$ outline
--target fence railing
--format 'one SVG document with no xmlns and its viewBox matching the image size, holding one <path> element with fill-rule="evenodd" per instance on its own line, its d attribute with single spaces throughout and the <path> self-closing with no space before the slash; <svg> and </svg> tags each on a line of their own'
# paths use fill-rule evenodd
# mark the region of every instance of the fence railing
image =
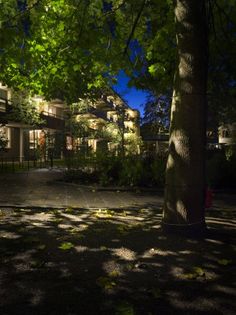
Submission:
<svg viewBox="0 0 236 315">
<path fill-rule="evenodd" d="M 19 157 L 9 158 L 0 157 L 0 173 L 3 173 L 7 172 L 8 173 L 20 171 L 26 171 L 31 169 L 40 168 L 51 168 L 60 165 L 64 165 L 64 161 L 60 160 L 48 159 L 42 159 L 44 158 L 38 159 L 23 159 Z"/>
</svg>

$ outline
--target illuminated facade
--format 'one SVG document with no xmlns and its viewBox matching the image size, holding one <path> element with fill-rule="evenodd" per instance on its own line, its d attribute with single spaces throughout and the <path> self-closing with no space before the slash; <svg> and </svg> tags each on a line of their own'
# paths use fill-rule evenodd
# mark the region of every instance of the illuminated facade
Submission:
<svg viewBox="0 0 236 315">
<path fill-rule="evenodd" d="M 1 151 L 2 155 L 5 159 L 22 161 L 25 159 L 43 159 L 47 158 L 48 152 L 53 149 L 54 153 L 57 157 L 61 157 L 63 149 L 63 145 L 58 143 L 63 141 L 62 136 L 65 127 L 64 110 L 64 103 L 60 100 L 57 99 L 49 102 L 45 101 L 42 97 L 36 96 L 31 99 L 33 101 L 40 115 L 42 122 L 39 127 L 34 127 L 28 124 L 9 119 L 9 114 L 12 110 L 11 97 L 11 90 L 0 83 L 0 133 L 7 140 L 7 144 L 4 150 Z"/>
<path fill-rule="evenodd" d="M 89 127 L 93 131 L 107 132 L 114 133 L 114 138 L 118 132 L 123 135 L 124 143 L 128 142 L 129 137 L 134 136 L 138 138 L 140 137 L 140 115 L 138 110 L 132 110 L 119 95 L 113 93 L 113 95 L 102 95 L 101 98 L 93 103 L 91 103 L 87 112 L 82 114 L 77 112 L 76 116 L 76 120 L 78 121 L 86 119 L 89 123 Z M 100 132 L 100 136 L 92 137 L 94 136 L 89 137 L 86 139 L 79 138 L 74 140 L 74 144 L 79 146 L 86 140 L 88 146 L 93 152 L 97 152 L 101 148 L 102 150 L 107 149 L 113 151 L 117 149 L 118 143 L 114 140 L 112 141 L 104 138 Z M 141 148 L 137 147 L 137 152 L 139 152 Z M 125 147 L 129 146 L 125 143 Z M 111 125 L 114 125 L 112 130 Z"/>
<path fill-rule="evenodd" d="M 84 138 L 78 138 L 72 137 L 68 131 L 65 132 L 65 120 L 69 112 L 65 110 L 65 105 L 61 100 L 57 99 L 51 101 L 47 101 L 40 96 L 33 96 L 31 100 L 39 114 L 43 122 L 34 127 L 17 119 L 9 119 L 8 113 L 12 110 L 11 97 L 11 90 L 0 83 L 0 135 L 4 136 L 7 141 L 4 151 L 0 149 L 1 156 L 5 159 L 22 161 L 30 159 L 47 159 L 52 152 L 55 158 L 60 158 L 67 152 L 79 151 L 82 147 L 95 153 L 100 149 L 105 150 L 116 151 L 120 143 L 103 137 L 101 131 L 107 132 L 111 125 L 110 132 L 116 133 L 120 132 L 123 136 L 124 147 L 128 147 L 129 137 L 134 136 L 140 138 L 139 117 L 139 111 L 131 109 L 117 94 L 109 95 L 104 95 L 98 100 L 94 102 L 88 101 L 90 103 L 89 110 L 84 114 L 75 113 L 75 118 L 78 122 L 83 118 L 88 122 L 90 130 L 95 131 L 92 136 Z M 137 145 L 136 151 L 140 152 L 140 147 Z"/>
<path fill-rule="evenodd" d="M 220 126 L 218 130 L 219 138 L 219 143 L 220 145 L 231 146 L 236 146 L 236 123 L 231 123 L 233 124 L 225 124 Z"/>
</svg>

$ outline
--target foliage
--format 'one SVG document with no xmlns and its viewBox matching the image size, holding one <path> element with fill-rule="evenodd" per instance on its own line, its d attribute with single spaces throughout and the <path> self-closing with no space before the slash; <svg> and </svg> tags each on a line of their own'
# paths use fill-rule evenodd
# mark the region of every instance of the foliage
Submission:
<svg viewBox="0 0 236 315">
<path fill-rule="evenodd" d="M 226 154 L 228 153 L 223 150 L 217 150 L 213 151 L 209 151 L 208 153 L 207 162 L 207 178 L 208 186 L 212 187 L 213 188 L 235 188 L 236 178 L 236 156 L 235 154 L 231 154 L 228 158 Z"/>
<path fill-rule="evenodd" d="M 236 39 L 235 35 L 236 25 L 236 10 L 234 1 L 218 0 L 216 1 L 210 1 L 211 18 L 209 38 L 209 70 L 208 91 L 209 113 L 209 121 L 212 125 L 224 122 L 224 123 L 236 121 L 236 106 L 235 102 L 236 90 L 235 78 L 236 68 L 235 58 L 236 50 Z"/>
<path fill-rule="evenodd" d="M 141 148 L 143 144 L 142 138 L 138 135 L 135 133 L 131 133 L 131 132 L 126 135 L 124 143 L 125 143 L 125 151 L 127 155 L 136 155 L 140 153 Z"/>
<path fill-rule="evenodd" d="M 172 1 L 159 0 L 155 1 L 132 0 L 127 2 L 119 0 L 112 0 L 107 3 L 101 0 L 97 0 L 90 2 L 83 0 L 79 2 L 75 0 L 57 0 L 49 3 L 45 1 L 27 0 L 24 5 L 17 5 L 16 1 L 12 0 L 1 4 L 0 18 L 3 32 L 1 32 L 1 70 L 0 79 L 12 86 L 20 88 L 24 87 L 51 98 L 57 96 L 73 101 L 77 101 L 79 96 L 95 95 L 98 89 L 106 89 L 106 83 L 110 84 L 116 74 L 122 67 L 131 79 L 129 84 L 149 90 L 156 95 L 167 95 L 171 93 L 173 77 L 176 66 L 176 47 L 173 6 Z M 208 1 L 209 49 L 209 82 L 208 87 L 210 124 L 225 120 L 231 120 L 235 118 L 235 80 L 236 64 L 234 60 L 236 49 L 235 29 L 236 25 L 236 10 L 232 1 L 220 0 Z"/>
<path fill-rule="evenodd" d="M 96 155 L 93 159 L 93 163 L 91 163 L 91 159 L 87 158 L 81 164 L 81 159 L 77 159 L 77 164 L 72 162 L 73 168 L 72 168 L 65 172 L 65 180 L 69 182 L 97 183 L 103 186 L 111 185 L 126 186 L 142 186 L 151 187 L 153 186 L 163 188 L 164 184 L 164 177 L 166 161 L 166 156 L 152 156 L 144 158 L 140 156 L 130 155 L 124 157 L 120 156 L 116 156 L 106 153 L 107 154 L 101 153 Z"/>
<path fill-rule="evenodd" d="M 170 34 L 174 34 L 173 19 L 173 13 L 171 1 L 158 0 L 158 4 L 153 1 L 133 0 L 128 2 L 117 0 L 113 0 L 108 3 L 101 0 L 97 0 L 90 2 L 83 0 L 79 2 L 75 0 L 58 0 L 48 3 L 44 1 L 29 1 L 25 5 L 19 12 L 14 0 L 7 7 L 6 3 L 0 17 L 4 31 L 1 35 L 4 50 L 1 55 L 2 64 L 1 71 L 1 78 L 7 83 L 16 87 L 28 87 L 38 93 L 49 97 L 62 96 L 70 101 L 77 100 L 78 96 L 93 95 L 97 89 L 105 88 L 107 83 L 111 83 L 116 73 L 122 68 L 135 79 L 138 73 L 145 73 L 145 81 L 149 77 L 148 89 L 151 84 L 151 79 L 158 76 L 159 86 L 165 86 L 170 64 L 173 69 L 173 54 L 167 54 L 167 49 L 172 42 Z M 156 24 L 156 15 L 161 17 Z M 142 43 L 142 49 L 139 48 L 137 43 Z M 138 22 L 134 26 L 134 19 Z M 135 42 L 132 37 L 137 38 Z"/>
<path fill-rule="evenodd" d="M 10 110 L 7 114 L 7 119 L 10 121 L 17 121 L 33 126 L 37 126 L 42 125 L 44 121 L 41 117 L 40 112 L 37 107 L 36 102 L 32 100 L 30 93 L 28 91 L 24 90 L 25 91 L 12 91 L 12 95 L 11 99 L 12 103 L 10 109 Z"/>
<path fill-rule="evenodd" d="M 91 100 L 87 98 L 85 99 L 81 99 L 80 97 L 79 101 L 75 102 L 70 105 L 69 104 L 70 113 L 73 115 L 79 114 L 83 114 L 87 113 L 91 110 L 92 106 L 93 105 Z"/>
<path fill-rule="evenodd" d="M 66 122 L 66 128 L 68 132 L 72 135 L 74 139 L 81 138 L 84 143 L 86 142 L 86 138 L 103 140 L 111 145 L 113 149 L 120 153 L 123 152 L 137 154 L 142 144 L 141 138 L 137 135 L 135 131 L 125 128 L 125 123 L 126 105 L 118 106 L 115 108 L 116 116 L 116 121 L 109 121 L 105 118 L 98 122 L 98 124 L 96 127 L 96 121 L 100 118 L 95 118 L 97 109 L 95 104 L 101 100 L 99 99 L 94 99 L 93 101 L 88 99 L 80 99 L 79 102 L 74 103 L 68 107 L 70 107 L 70 118 Z M 114 92 L 110 91 L 110 95 Z M 105 116 L 107 112 L 104 110 Z"/>
<path fill-rule="evenodd" d="M 20 88 L 24 87 L 51 98 L 57 96 L 72 101 L 77 101 L 79 96 L 96 95 L 98 89 L 105 89 L 107 84 L 111 84 L 118 71 L 123 68 L 131 79 L 130 84 L 150 91 L 156 95 L 167 95 L 171 93 L 174 71 L 176 67 L 176 46 L 173 5 L 172 1 L 158 0 L 133 0 L 129 1 L 113 0 L 106 2 L 99 0 L 90 1 L 82 0 L 56 0 L 52 2 L 32 0 L 17 3 L 15 0 L 1 2 L 0 18 L 2 31 L 0 40 L 1 44 L 1 68 L 0 79 L 12 86 Z M 236 51 L 235 29 L 236 25 L 236 10 L 233 1 L 223 0 L 207 1 L 209 34 L 209 80 L 208 91 L 211 120 L 232 119 L 232 114 L 235 110 L 234 101 L 235 97 L 235 78 L 236 64 L 234 58 Z"/>
<path fill-rule="evenodd" d="M 93 131 L 90 127 L 89 122 L 86 118 L 81 118 L 78 120 L 77 121 L 76 116 L 73 116 L 66 120 L 66 131 L 68 131 L 74 139 L 79 138 L 83 138 L 88 137 L 92 135 Z"/>
<path fill-rule="evenodd" d="M 165 132 L 168 130 L 169 126 L 169 119 L 170 103 L 171 99 L 168 97 L 163 95 L 157 96 L 154 94 L 150 94 L 147 99 L 147 101 L 144 106 L 144 116 L 142 120 L 142 123 L 147 124 L 151 127 L 151 131 L 155 134 L 157 134 L 161 132 Z"/>
<path fill-rule="evenodd" d="M 6 149 L 8 143 L 8 139 L 7 139 L 5 134 L 3 130 L 1 128 L 1 124 L 0 126 L 0 152 L 5 150 L 5 147 Z"/>
<path fill-rule="evenodd" d="M 68 250 L 72 249 L 74 246 L 71 242 L 65 242 L 61 243 L 61 244 L 58 248 L 65 251 Z"/>
<path fill-rule="evenodd" d="M 109 122 L 106 124 L 106 128 L 103 131 L 103 137 L 109 141 L 116 143 L 120 143 L 122 138 L 122 132 L 118 124 L 120 123 Z"/>
</svg>

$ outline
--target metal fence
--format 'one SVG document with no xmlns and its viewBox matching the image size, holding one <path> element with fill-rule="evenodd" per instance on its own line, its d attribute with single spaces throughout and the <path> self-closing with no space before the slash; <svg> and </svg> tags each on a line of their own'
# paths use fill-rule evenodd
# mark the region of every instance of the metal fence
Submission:
<svg viewBox="0 0 236 315">
<path fill-rule="evenodd" d="M 50 159 L 20 159 L 20 157 L 7 158 L 1 157 L 0 158 L 0 173 L 9 173 L 21 171 L 26 171 L 31 169 L 40 168 L 51 168 L 55 166 L 56 165 L 58 165 L 59 161 L 58 160 Z M 61 161 L 60 162 L 62 164 L 65 162 Z"/>
</svg>

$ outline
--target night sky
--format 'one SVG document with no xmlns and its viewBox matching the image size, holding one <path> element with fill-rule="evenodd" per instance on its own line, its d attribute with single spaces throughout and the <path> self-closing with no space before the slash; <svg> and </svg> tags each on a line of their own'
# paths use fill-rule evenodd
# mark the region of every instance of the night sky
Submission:
<svg viewBox="0 0 236 315">
<path fill-rule="evenodd" d="M 113 86 L 114 90 L 118 92 L 124 99 L 128 103 L 131 108 L 139 110 L 142 117 L 143 111 L 143 110 L 147 95 L 148 95 L 147 92 L 141 90 L 137 90 L 137 89 L 133 87 L 131 88 L 127 86 L 129 79 L 125 74 L 122 70 L 118 76 L 118 82 L 117 84 Z"/>
</svg>

